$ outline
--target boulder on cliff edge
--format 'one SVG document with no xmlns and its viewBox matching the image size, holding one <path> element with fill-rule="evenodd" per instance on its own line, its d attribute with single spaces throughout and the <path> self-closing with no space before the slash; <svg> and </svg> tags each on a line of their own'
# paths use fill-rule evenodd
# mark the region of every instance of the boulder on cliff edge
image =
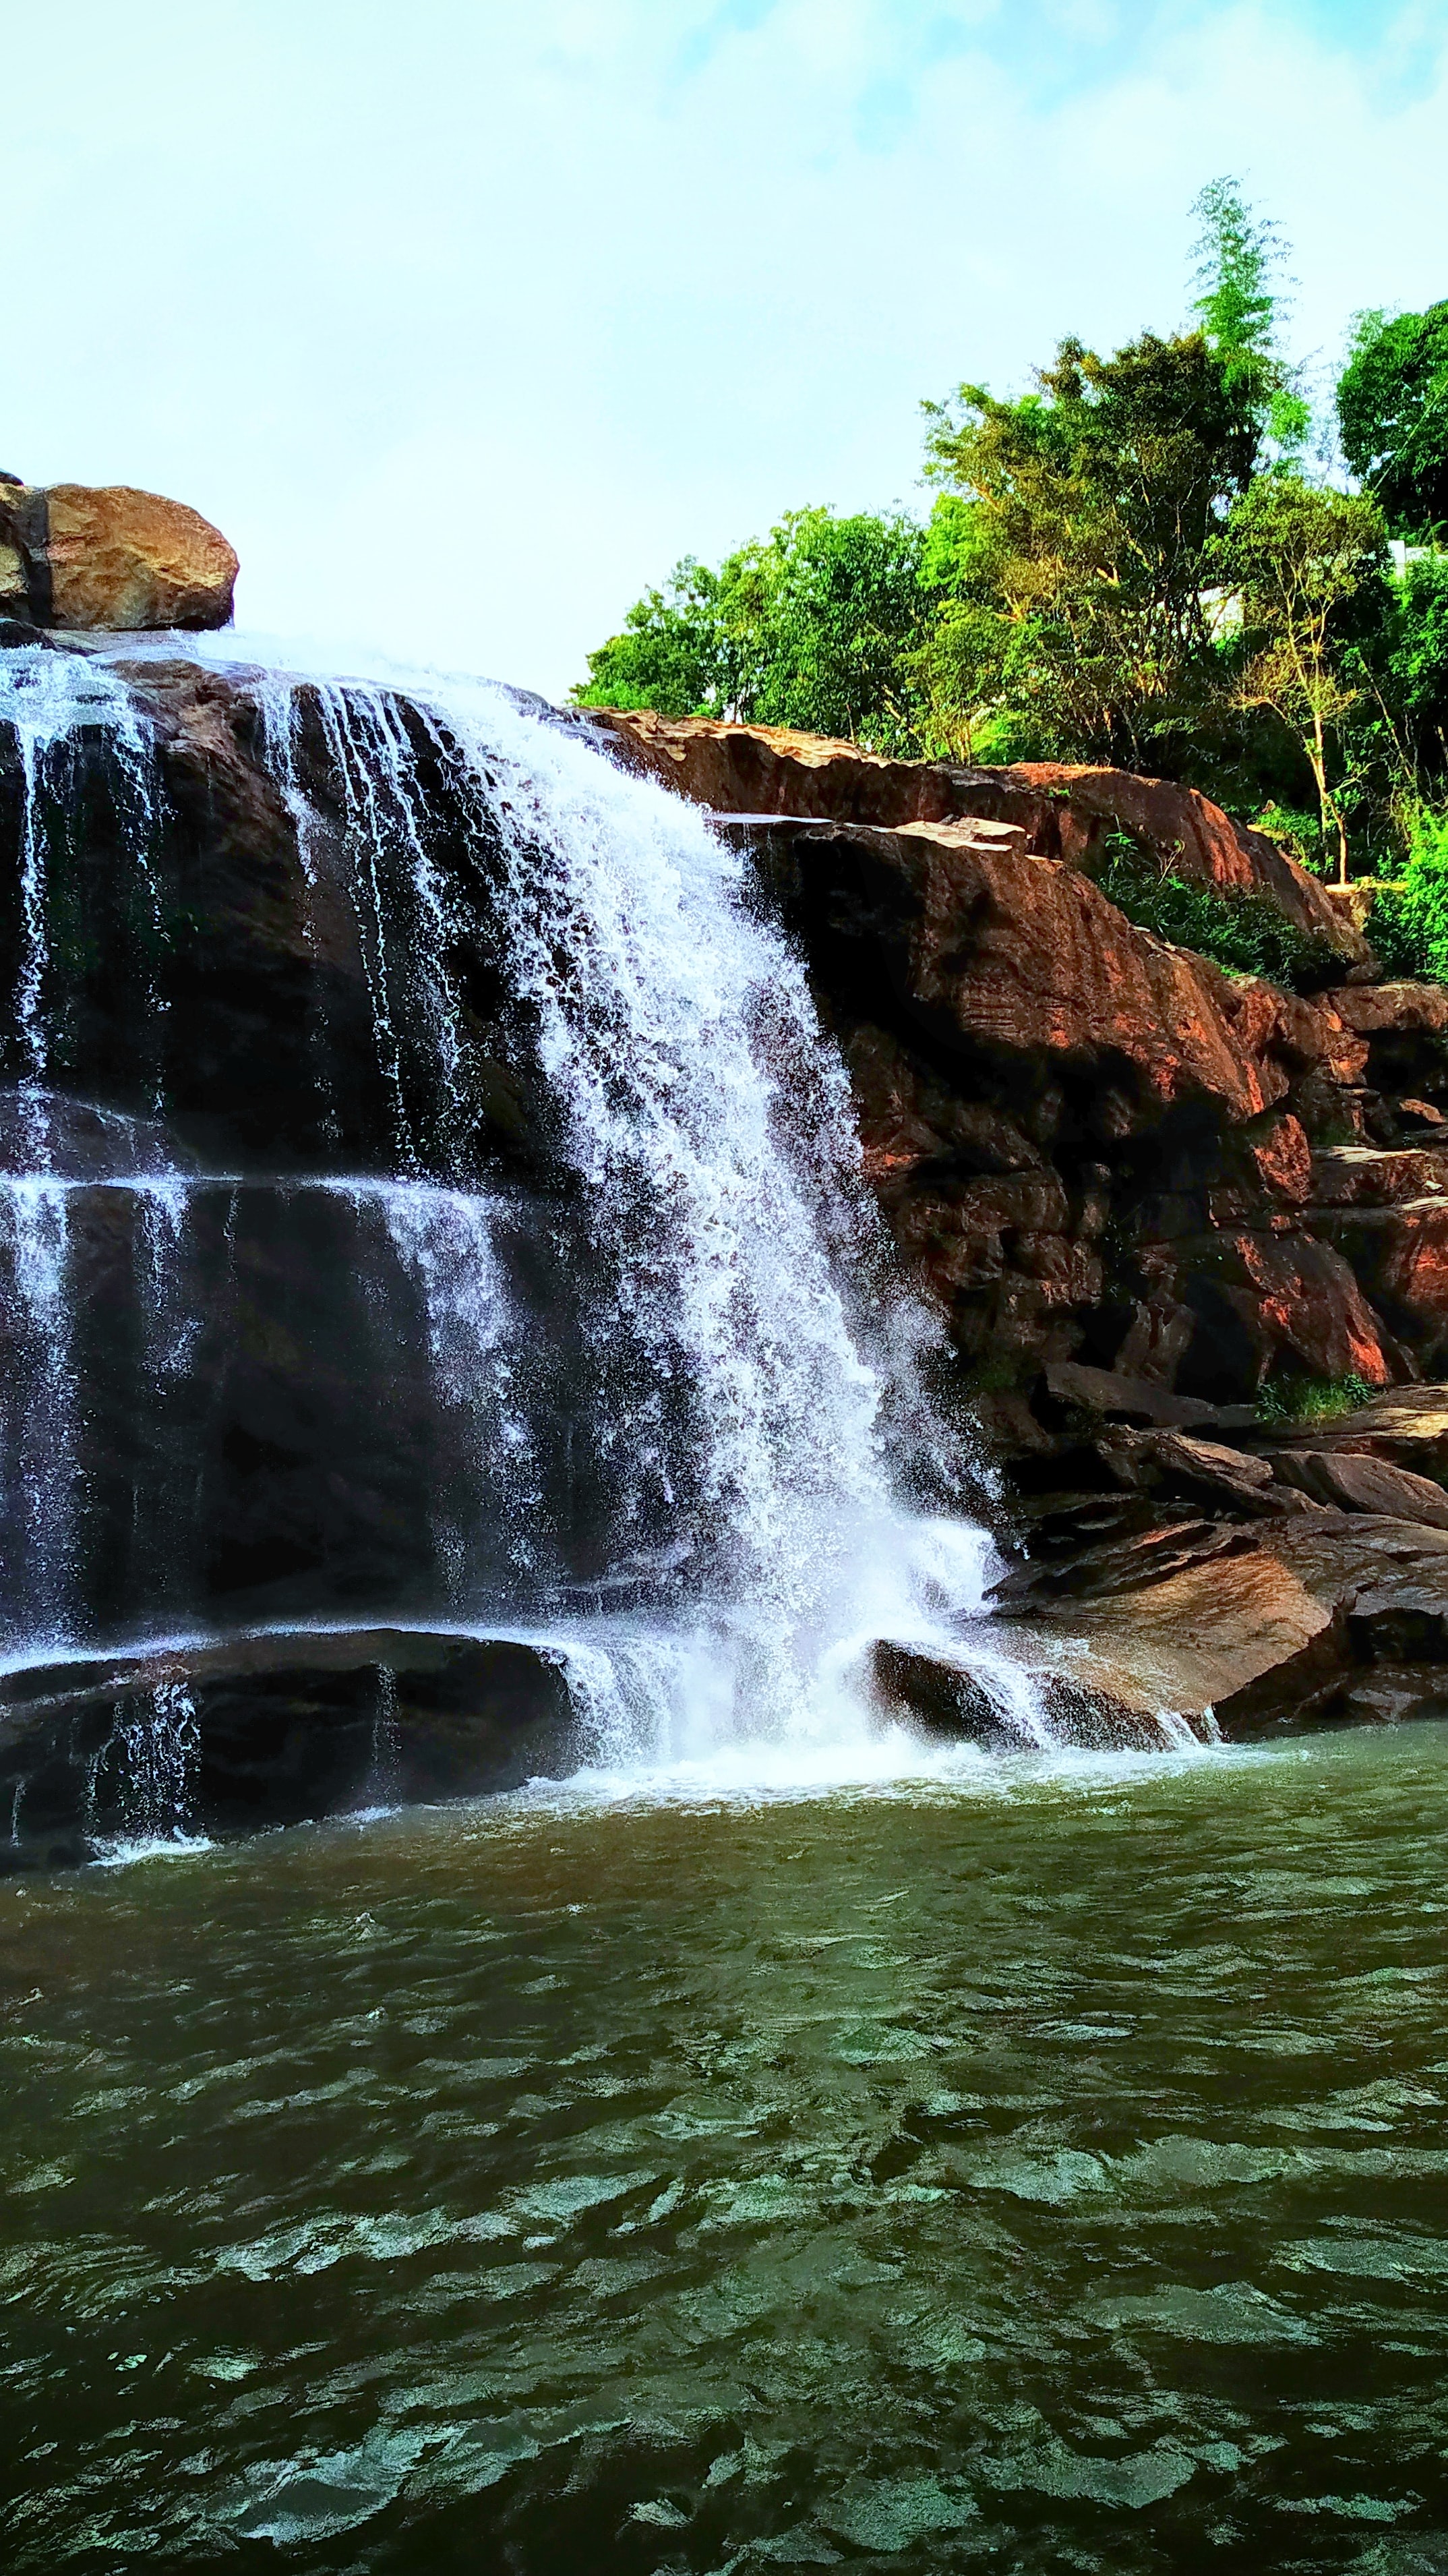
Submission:
<svg viewBox="0 0 1448 2576">
<path fill-rule="evenodd" d="M 187 505 L 129 487 L 88 487 L 69 483 L 40 488 L 0 480 L 0 615 L 43 629 L 131 631 L 145 629 L 215 629 L 230 622 L 239 560 L 216 527 Z"/>
</svg>

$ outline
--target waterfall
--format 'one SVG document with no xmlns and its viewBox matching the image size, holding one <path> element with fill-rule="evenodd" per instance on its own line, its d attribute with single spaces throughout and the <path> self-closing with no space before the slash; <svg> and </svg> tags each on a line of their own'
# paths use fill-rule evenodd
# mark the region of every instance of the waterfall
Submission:
<svg viewBox="0 0 1448 2576">
<path fill-rule="evenodd" d="M 201 1740 L 193 1695 L 183 1682 L 162 1682 L 128 1706 L 118 1724 L 119 1782 L 116 1805 L 122 1834 L 131 1844 L 184 1838 L 191 1819 Z"/>
<path fill-rule="evenodd" d="M 226 665 L 297 843 L 313 1129 L 341 1157 L 343 1133 L 376 1153 L 376 1170 L 269 1167 L 175 1124 L 164 1067 L 175 1024 L 166 925 L 185 914 L 165 873 L 166 814 L 144 702 L 99 658 L 0 653 L 0 716 L 20 741 L 23 791 L 10 1170 L 0 1176 L 0 1295 L 8 1259 L 13 1362 L 0 1404 L 12 1544 L 2 1590 L 10 1653 L 81 1647 L 97 1634 L 172 1635 L 248 1585 L 265 1615 L 446 1624 L 452 1633 L 538 1639 L 564 1667 L 588 1760 L 625 1779 L 693 1763 L 804 1778 L 836 1759 L 891 1761 L 862 1675 L 876 1638 L 939 1650 L 970 1666 L 1013 1741 L 1050 1741 L 1038 1691 L 989 1637 L 990 1541 L 965 1521 L 921 1518 L 909 1505 L 897 1422 L 938 1443 L 912 1374 L 925 1326 L 900 1292 L 864 1176 L 844 1063 L 821 1029 L 804 971 L 740 854 L 701 812 L 608 764 L 579 731 L 482 682 L 408 674 L 347 679 L 244 658 L 241 640 L 164 638 L 150 650 Z M 72 992 L 52 924 L 67 903 L 66 832 L 87 745 L 125 865 L 138 966 L 128 1108 L 88 1104 L 66 1089 Z M 184 1831 L 201 1722 L 180 1684 L 160 1684 L 119 1728 L 126 1832 Z M 362 1133 L 331 966 L 352 941 L 379 1115 Z M 388 1804 L 398 1765 L 397 1681 L 387 1672 L 373 1728 L 371 1804 Z M 137 1426 L 129 1501 L 117 1491 L 109 1422 L 123 1409 Z M 505 1162 L 514 1108 L 528 1141 L 517 1169 Z"/>
<path fill-rule="evenodd" d="M 19 756 L 21 795 L 19 890 L 21 935 L 13 1014 L 23 1097 L 42 1093 L 49 1077 L 53 1015 L 47 1007 L 52 976 L 50 903 L 53 850 L 65 840 L 74 813 L 77 755 L 86 732 L 105 736 L 115 823 L 136 875 L 152 952 L 163 935 L 162 909 L 150 858 L 157 821 L 152 750 L 131 689 L 98 658 L 44 647 L 20 647 L 0 652 L 0 725 L 12 732 Z M 38 1160 L 45 1161 L 44 1120 L 37 1118 L 34 1140 Z M 162 1006 L 149 976 L 147 999 L 153 1014 Z"/>
<path fill-rule="evenodd" d="M 10 1540 L 4 1572 L 14 1620 L 36 1643 L 60 1643 L 73 1616 L 73 1550 L 78 1462 L 72 1302 L 69 1273 L 69 1195 L 44 1173 L 0 1176 L 0 1260 L 9 1259 L 13 1285 L 12 1334 L 0 1417 Z"/>
<path fill-rule="evenodd" d="M 939 1531 L 920 1525 L 895 1499 L 881 1416 L 887 1381 L 909 1371 L 918 1325 L 885 1298 L 869 1310 L 885 1269 L 877 1219 L 865 1187 L 845 1067 L 821 1032 L 802 966 L 759 902 L 745 863 L 701 813 L 610 767 L 563 725 L 541 723 L 500 689 L 431 675 L 406 682 L 452 796 L 497 856 L 494 892 L 516 1023 L 531 1030 L 602 1265 L 585 1332 L 615 1406 L 589 1427 L 600 1452 L 627 1452 L 638 1557 L 681 1573 L 685 1607 L 672 1620 L 572 1641 L 570 1672 L 599 1760 L 633 1766 L 724 1740 L 859 1734 L 854 1668 L 865 1643 L 882 1630 L 959 1648 L 958 1624 L 981 1619 L 990 1548 L 976 1532 L 946 1568 Z M 381 684 L 313 680 L 350 834 L 370 852 L 361 874 L 378 960 L 385 954 L 376 854 L 388 841 L 407 853 L 417 935 L 434 961 L 455 924 L 438 895 L 416 747 Z M 480 1335 L 471 1302 L 463 1335 L 445 1306 L 429 1335 L 454 1390 L 508 1361 L 507 1324 L 491 1303 Z M 1007 1728 L 1031 1744 L 1048 1733 L 1026 1676 L 976 1642 Z M 267 740 L 304 834 L 317 837 L 296 773 L 297 689 L 285 714 L 275 677 L 267 683 Z M 397 1064 L 387 980 L 379 963 L 373 981 L 379 1055 Z M 456 1006 L 437 963 L 429 967 L 433 1029 L 456 1027 Z M 481 1239 L 467 1267 L 482 1280 L 490 1267 Z"/>
</svg>

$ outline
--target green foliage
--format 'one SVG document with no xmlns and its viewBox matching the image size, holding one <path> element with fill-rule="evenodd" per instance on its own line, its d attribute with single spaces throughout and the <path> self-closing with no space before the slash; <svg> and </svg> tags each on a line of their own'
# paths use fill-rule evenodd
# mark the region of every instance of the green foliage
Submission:
<svg viewBox="0 0 1448 2576">
<path fill-rule="evenodd" d="M 1448 300 L 1420 312 L 1389 319 L 1382 313 L 1360 316 L 1355 348 L 1338 386 L 1337 407 L 1344 454 L 1350 466 L 1378 498 L 1392 533 L 1412 540 L 1427 537 L 1448 525 Z"/>
<path fill-rule="evenodd" d="M 1314 809 L 1285 806 L 1279 799 L 1271 798 L 1251 819 L 1250 827 L 1277 843 L 1289 857 L 1312 874 L 1321 876 L 1329 873 L 1332 855 L 1322 842 L 1320 813 Z"/>
<path fill-rule="evenodd" d="M 1229 176 L 1214 180 L 1202 191 L 1192 207 L 1201 227 L 1195 247 L 1196 281 L 1202 291 L 1193 307 L 1211 347 L 1221 359 L 1229 391 L 1281 454 L 1294 451 L 1304 443 L 1310 426 L 1310 407 L 1296 389 L 1276 350 L 1284 300 L 1274 283 L 1285 267 L 1286 247 L 1277 224 L 1258 217 L 1244 199 L 1239 181 Z"/>
<path fill-rule="evenodd" d="M 626 612 L 624 630 L 588 656 L 589 681 L 573 694 L 578 703 L 629 709 L 652 708 L 669 715 L 726 713 L 729 703 L 727 639 L 719 602 L 719 577 L 688 556 L 675 566 L 664 590 L 650 590 Z"/>
<path fill-rule="evenodd" d="M 574 694 L 579 704 L 656 708 L 663 714 L 725 716 L 853 739 L 885 751 L 919 750 L 925 709 L 910 663 L 924 642 L 928 607 L 922 580 L 926 538 L 918 522 L 903 515 L 839 517 L 823 508 L 789 513 L 765 542 L 747 545 L 728 557 L 717 572 L 685 558 L 662 591 L 651 591 L 628 611 L 623 632 L 589 656 L 589 681 Z"/>
<path fill-rule="evenodd" d="M 1109 835 L 1106 865 L 1095 875 L 1102 892 L 1135 924 L 1162 939 L 1206 956 L 1231 973 L 1261 976 L 1291 990 L 1311 990 L 1321 986 L 1336 970 L 1335 960 L 1262 897 L 1245 890 L 1228 893 L 1161 871 L 1127 834 Z"/>
<path fill-rule="evenodd" d="M 1448 982 L 1448 815 L 1417 804 L 1408 814 L 1408 862 L 1401 882 L 1378 891 L 1368 920 L 1367 936 L 1389 975 Z"/>
<path fill-rule="evenodd" d="M 1333 766 L 1334 751 L 1341 755 L 1344 721 L 1362 692 L 1361 671 L 1349 640 L 1347 612 L 1363 591 L 1383 588 L 1386 551 L 1382 515 L 1373 499 L 1308 483 L 1290 469 L 1259 477 L 1239 499 L 1212 554 L 1221 578 L 1240 600 L 1245 648 L 1236 686 L 1242 707 L 1268 709 L 1301 746 L 1316 786 L 1324 841 L 1336 837 L 1341 882 L 1347 882 L 1347 818 Z"/>
<path fill-rule="evenodd" d="M 929 518 L 799 509 L 713 567 L 688 556 L 629 609 L 620 631 L 591 655 L 578 702 L 735 718 L 850 738 L 878 751 L 996 765 L 1034 759 L 1108 763 L 1186 781 L 1272 834 L 1312 871 L 1395 873 L 1414 814 L 1448 801 L 1448 552 L 1391 565 L 1385 535 L 1448 526 L 1448 301 L 1415 315 L 1359 314 L 1338 394 L 1343 446 L 1367 490 L 1339 491 L 1304 471 L 1309 409 L 1281 346 L 1286 309 L 1285 243 L 1228 176 L 1198 197 L 1192 329 L 1143 335 L 1105 356 L 1068 337 L 1025 395 L 1007 400 L 969 382 L 946 404 L 927 404 L 926 472 L 937 488 Z M 1301 961 L 1265 955 L 1242 921 L 1225 930 L 1220 912 L 1163 927 L 1232 965 L 1297 976 Z M 1427 955 L 1424 899 L 1385 900 L 1379 930 L 1395 956 Z"/>
<path fill-rule="evenodd" d="M 973 706 L 1004 707 L 1024 717 L 1057 756 L 1158 768 L 1171 762 L 1161 745 L 1188 735 L 1217 676 L 1206 551 L 1232 501 L 1248 488 L 1257 454 L 1259 428 L 1229 382 L 1228 366 L 1200 331 L 1167 340 L 1148 333 L 1107 360 L 1068 339 L 1027 397 L 1007 403 L 977 384 L 962 386 L 953 406 L 928 405 L 927 469 L 947 489 L 954 509 L 933 527 L 933 554 L 943 595 L 937 630 L 923 667 L 937 729 L 945 731 Z"/>
<path fill-rule="evenodd" d="M 1437 555 L 1409 563 L 1395 589 L 1384 631 L 1388 645 L 1385 679 L 1393 713 L 1399 718 L 1409 759 L 1422 774 L 1442 774 L 1448 767 L 1448 557 Z"/>
<path fill-rule="evenodd" d="M 1268 1382 L 1260 1391 L 1257 1401 L 1258 1418 L 1270 1429 L 1323 1424 L 1358 1410 L 1379 1392 L 1360 1376 L 1349 1374 L 1339 1378 L 1292 1376 Z"/>
</svg>

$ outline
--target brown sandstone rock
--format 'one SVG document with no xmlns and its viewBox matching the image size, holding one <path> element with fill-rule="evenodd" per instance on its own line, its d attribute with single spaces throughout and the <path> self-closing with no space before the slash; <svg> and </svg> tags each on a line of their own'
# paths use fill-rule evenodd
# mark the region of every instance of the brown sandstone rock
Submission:
<svg viewBox="0 0 1448 2576">
<path fill-rule="evenodd" d="M 1419 1147 L 1386 1149 L 1353 1145 L 1322 1150 L 1311 1160 L 1311 1198 L 1318 1208 L 1379 1207 L 1440 1195 L 1448 1196 L 1448 1157 L 1438 1150 Z"/>
<path fill-rule="evenodd" d="M 1389 1031 L 1403 1035 L 1424 1035 L 1448 1040 L 1448 988 L 1441 984 L 1398 981 L 1343 988 L 1323 996 L 1324 1003 L 1334 1009 L 1347 1026 L 1364 1035 L 1373 1036 Z"/>
<path fill-rule="evenodd" d="M 944 820 L 956 812 L 951 784 L 956 774 L 943 765 L 885 759 L 853 744 L 780 728 L 734 724 L 702 718 L 668 718 L 651 711 L 588 710 L 589 721 L 613 733 L 631 764 L 653 775 L 691 801 L 732 815 L 809 817 L 895 826 L 914 819 Z"/>
<path fill-rule="evenodd" d="M 1366 950 L 1359 928 L 1336 911 L 1323 887 L 1266 836 L 1240 827 L 1198 790 L 1117 770 L 1052 763 L 1024 763 L 1003 774 L 1056 805 L 1060 848 L 1050 853 L 1087 864 L 1092 846 L 1083 826 L 1086 817 L 1130 834 L 1178 875 L 1225 893 L 1252 893 L 1265 897 L 1304 933 L 1362 957 Z M 1032 847 L 1046 845 L 1049 829 L 1032 838 Z"/>
<path fill-rule="evenodd" d="M 1342 988 L 1321 997 L 1321 1007 L 1334 1013 L 1367 1048 L 1367 1079 L 1378 1093 L 1411 1097 L 1419 1107 L 1436 1105 L 1448 1086 L 1448 987 L 1437 983 L 1395 982 Z"/>
<path fill-rule="evenodd" d="M 1428 1478 L 1366 1455 L 1317 1449 L 1282 1452 L 1273 1462 L 1277 1479 L 1321 1504 L 1448 1530 L 1448 1492 Z"/>
<path fill-rule="evenodd" d="M 1370 955 L 1359 929 L 1332 905 L 1325 889 L 1265 836 L 1238 828 L 1212 801 L 1192 789 L 1115 770 L 1054 764 L 1022 764 L 996 771 L 884 759 L 852 745 L 778 728 L 659 716 L 650 711 L 589 710 L 589 719 L 613 734 L 628 758 L 689 798 L 721 813 L 824 818 L 890 827 L 972 816 L 1019 826 L 1031 853 L 1089 869 L 1113 827 L 1128 833 L 1180 873 L 1228 892 L 1252 891 L 1265 898 L 1306 934 L 1341 954 L 1347 971 L 1370 971 Z"/>
<path fill-rule="evenodd" d="M 20 617 L 42 628 L 124 630 L 222 627 L 231 620 L 237 557 L 221 533 L 189 506 L 128 487 L 91 487 L 63 484 L 43 489 L 0 487 L 0 615 Z"/>
<path fill-rule="evenodd" d="M 1307 1200 L 1312 1190 L 1313 1167 L 1311 1150 L 1300 1121 L 1289 1112 L 1280 1117 L 1264 1137 L 1248 1141 L 1247 1151 L 1261 1187 L 1288 1204 L 1299 1205 Z"/>
<path fill-rule="evenodd" d="M 1436 1192 L 1389 1207 L 1318 1211 L 1315 1222 L 1348 1259 L 1399 1335 L 1409 1339 L 1421 1358 L 1432 1366 L 1448 1355 L 1448 1196 Z"/>
<path fill-rule="evenodd" d="M 1040 1655 L 1058 1637 L 1075 1673 L 1130 1705 L 1191 1716 L 1216 1707 L 1262 1675 L 1274 1675 L 1331 1623 L 1332 1611 L 1278 1552 L 1279 1531 L 1298 1528 L 1298 1522 L 1271 1524 L 1271 1539 L 1168 1568 L 1160 1579 L 1111 1597 L 1073 1595 L 1058 1608 L 1043 1603 L 1017 1638 L 1023 1656 Z M 1007 1618 L 1001 1622 L 1002 1639 L 1017 1637 Z"/>
<path fill-rule="evenodd" d="M 1242 1332 L 1258 1352 L 1259 1381 L 1286 1358 L 1311 1375 L 1330 1378 L 1358 1376 L 1374 1387 L 1391 1384 L 1395 1371 L 1380 1324 L 1348 1264 L 1338 1252 L 1301 1231 L 1276 1234 L 1242 1229 L 1193 1248 L 1218 1297 L 1236 1316 Z"/>
<path fill-rule="evenodd" d="M 806 887 L 854 853 L 869 897 L 889 911 L 900 973 L 917 1005 L 958 1042 L 963 1039 L 996 1057 L 1103 1071 L 1119 1064 L 1131 1087 L 1121 1102 L 1128 1125 L 1185 1100 L 1207 1100 L 1231 1121 L 1246 1121 L 1284 1097 L 1289 1078 L 1274 1056 L 1244 1054 L 1223 1012 L 1216 969 L 1133 928 L 1087 879 L 1059 864 L 1028 859 L 1016 837 L 1003 842 L 975 823 L 911 824 L 889 833 L 862 826 L 811 833 L 798 850 L 798 866 Z"/>
<path fill-rule="evenodd" d="M 1335 1455 L 1350 1453 L 1382 1458 L 1441 1484 L 1448 1480 L 1448 1387 L 1430 1384 L 1393 1387 L 1330 1426 L 1305 1427 L 1295 1434 L 1274 1434 L 1274 1455 L 1287 1446 L 1317 1449 L 1330 1447 Z"/>
</svg>

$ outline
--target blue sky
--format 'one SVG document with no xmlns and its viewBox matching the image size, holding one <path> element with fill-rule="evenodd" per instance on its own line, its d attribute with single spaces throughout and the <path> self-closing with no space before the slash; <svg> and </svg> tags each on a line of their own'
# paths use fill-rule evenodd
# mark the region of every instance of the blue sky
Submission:
<svg viewBox="0 0 1448 2576">
<path fill-rule="evenodd" d="M 242 616 L 280 632 L 345 634 L 562 692 L 638 590 L 687 549 L 714 556 L 801 502 L 919 505 L 919 402 L 968 377 L 1016 387 L 1068 328 L 1102 344 L 1183 317 L 1192 196 L 1209 177 L 1234 171 L 1292 239 L 1297 351 L 1333 357 L 1354 308 L 1448 295 L 1448 7 L 1339 0 L 540 0 L 104 0 L 55 0 L 7 30 L 7 261 L 12 293 L 0 464 L 37 479 L 126 480 L 178 493 L 215 517 L 242 551 Z"/>
</svg>

